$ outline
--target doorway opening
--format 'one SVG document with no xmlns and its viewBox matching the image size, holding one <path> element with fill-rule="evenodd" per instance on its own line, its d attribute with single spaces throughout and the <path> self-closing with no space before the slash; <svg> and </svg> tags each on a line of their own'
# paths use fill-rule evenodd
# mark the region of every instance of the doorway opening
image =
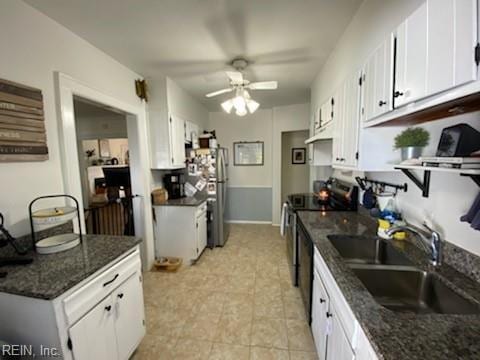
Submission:
<svg viewBox="0 0 480 360">
<path fill-rule="evenodd" d="M 134 198 L 132 191 L 130 172 L 129 139 L 127 124 L 127 114 L 121 111 L 107 107 L 89 100 L 74 95 L 73 100 L 78 157 L 84 212 L 86 234 L 119 235 L 135 235 L 133 202 Z"/>
<path fill-rule="evenodd" d="M 305 141 L 309 136 L 308 130 L 296 131 L 282 132 L 281 147 L 282 147 L 281 174 L 281 195 L 282 203 L 286 201 L 289 194 L 300 193 L 309 193 L 309 172 L 310 167 L 307 158 L 307 151 Z"/>
</svg>

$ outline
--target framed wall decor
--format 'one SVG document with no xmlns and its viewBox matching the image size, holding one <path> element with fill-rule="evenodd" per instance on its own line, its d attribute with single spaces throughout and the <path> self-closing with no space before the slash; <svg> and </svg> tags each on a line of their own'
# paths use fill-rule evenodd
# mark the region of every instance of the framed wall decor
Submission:
<svg viewBox="0 0 480 360">
<path fill-rule="evenodd" d="M 20 84 L 5 80 L 0 79 L 0 162 L 39 161 L 49 160 L 44 118 L 43 97 L 41 90 L 33 88 Z"/>
<path fill-rule="evenodd" d="M 306 164 L 306 148 L 292 148 L 292 164 Z"/>
<path fill-rule="evenodd" d="M 100 157 L 110 157 L 110 146 L 109 139 L 100 139 L 99 141 Z"/>
<path fill-rule="evenodd" d="M 234 166 L 264 166 L 264 142 L 260 141 L 255 141 L 253 142 L 234 142 Z"/>
</svg>

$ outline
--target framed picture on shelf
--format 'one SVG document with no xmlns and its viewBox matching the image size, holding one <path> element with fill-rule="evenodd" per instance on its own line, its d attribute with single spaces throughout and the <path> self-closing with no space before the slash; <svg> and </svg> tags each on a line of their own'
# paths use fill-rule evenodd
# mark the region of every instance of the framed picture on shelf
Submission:
<svg viewBox="0 0 480 360">
<path fill-rule="evenodd" d="M 293 148 L 292 151 L 292 164 L 306 164 L 306 148 Z"/>
</svg>

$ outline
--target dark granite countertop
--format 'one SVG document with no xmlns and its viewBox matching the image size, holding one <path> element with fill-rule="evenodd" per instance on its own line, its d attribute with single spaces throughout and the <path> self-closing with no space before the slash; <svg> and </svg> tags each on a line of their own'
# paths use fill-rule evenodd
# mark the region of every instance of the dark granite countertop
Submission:
<svg viewBox="0 0 480 360">
<path fill-rule="evenodd" d="M 127 236 L 84 235 L 83 243 L 69 250 L 55 254 L 41 255 L 31 251 L 23 257 L 33 258 L 33 262 L 28 265 L 4 266 L 0 267 L 0 271 L 5 271 L 9 274 L 4 278 L 0 278 L 0 292 L 50 300 L 59 296 L 116 259 L 123 258 L 141 242 L 139 238 Z M 9 245 L 8 247 L 0 249 L 0 257 L 17 256 Z"/>
<path fill-rule="evenodd" d="M 207 201 L 207 197 L 205 196 L 201 196 L 195 197 L 185 197 L 177 199 L 169 199 L 165 202 L 161 204 L 155 205 L 156 206 L 198 206 L 202 204 L 203 202 Z"/>
<path fill-rule="evenodd" d="M 358 213 L 346 212 L 319 212 L 299 211 L 298 216 L 327 265 L 362 328 L 380 359 L 480 359 L 480 315 L 415 314 L 394 312 L 379 305 L 352 271 L 345 263 L 328 239 L 327 235 L 335 234 L 348 235 L 362 235 L 375 236 L 376 224 L 363 210 Z M 455 290 L 474 301 L 480 301 L 480 284 L 456 270 L 454 265 L 444 264 L 435 270 Z M 407 241 L 395 241 L 394 246 L 403 252 L 422 270 L 434 270 L 427 263 L 427 254 Z"/>
</svg>

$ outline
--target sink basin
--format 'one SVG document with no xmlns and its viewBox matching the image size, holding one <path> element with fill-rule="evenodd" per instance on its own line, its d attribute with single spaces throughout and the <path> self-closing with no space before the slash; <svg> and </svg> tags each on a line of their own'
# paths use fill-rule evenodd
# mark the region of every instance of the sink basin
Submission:
<svg viewBox="0 0 480 360">
<path fill-rule="evenodd" d="M 391 310 L 398 312 L 410 312 L 420 314 L 429 314 L 433 313 L 450 314 L 480 314 L 480 307 L 476 304 L 466 299 L 444 284 L 436 274 L 423 271 L 413 268 L 377 267 L 373 266 L 369 267 L 351 265 L 352 270 L 379 304 Z"/>
<path fill-rule="evenodd" d="M 347 263 L 366 264 L 391 265 L 398 265 L 413 266 L 414 264 L 406 257 L 391 245 L 384 241 L 373 237 L 357 236 L 335 235 L 329 235 L 328 239 Z"/>
</svg>

